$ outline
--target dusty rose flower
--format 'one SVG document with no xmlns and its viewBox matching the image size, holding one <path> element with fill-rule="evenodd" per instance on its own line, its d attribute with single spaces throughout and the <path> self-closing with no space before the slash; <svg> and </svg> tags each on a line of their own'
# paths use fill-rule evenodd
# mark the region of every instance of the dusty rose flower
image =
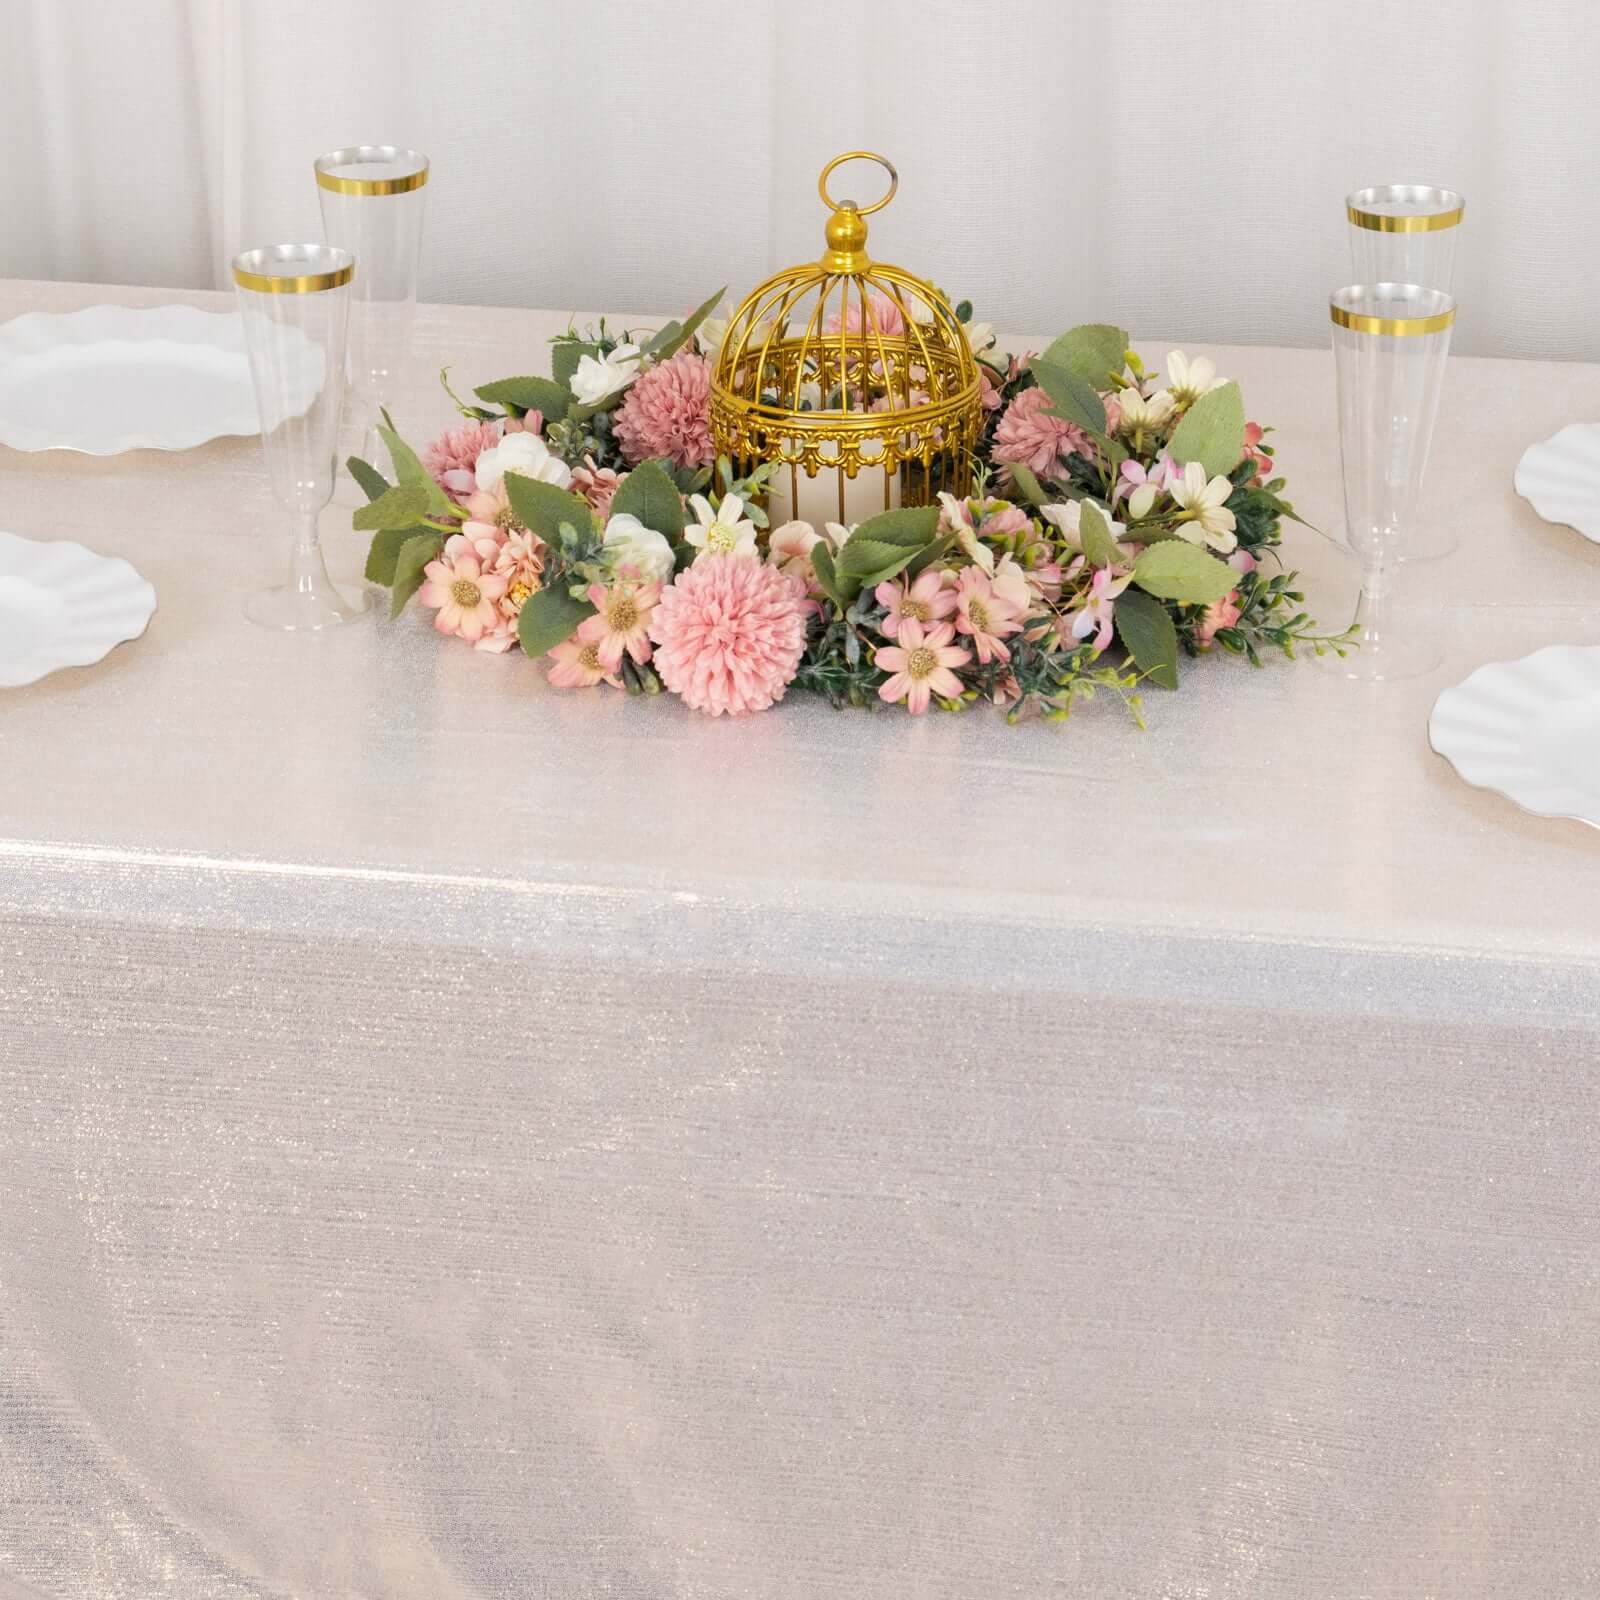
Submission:
<svg viewBox="0 0 1600 1600">
<path fill-rule="evenodd" d="M 702 556 L 665 589 L 650 619 L 649 634 L 657 647 L 653 662 L 665 685 L 694 709 L 711 714 L 737 716 L 766 709 L 782 698 L 798 667 L 805 643 L 804 582 L 749 554 L 710 554 Z"/>
<path fill-rule="evenodd" d="M 1095 450 L 1088 436 L 1074 424 L 1050 411 L 1050 400 L 1045 391 L 1037 386 L 1023 391 L 1014 398 L 996 425 L 992 455 L 996 462 L 1021 464 L 1038 476 L 1054 475 L 1061 457 L 1074 452 L 1092 457 Z"/>
<path fill-rule="evenodd" d="M 947 619 L 956 610 L 957 598 L 953 584 L 945 584 L 943 572 L 929 568 L 910 583 L 897 579 L 879 583 L 874 592 L 876 600 L 887 609 L 879 627 L 889 641 L 897 641 L 904 623 L 915 622 L 926 627 Z"/>
<path fill-rule="evenodd" d="M 582 496 L 603 522 L 608 518 L 612 499 L 626 476 L 613 469 L 598 467 L 591 455 L 585 455 L 584 464 L 572 470 L 571 489 Z"/>
<path fill-rule="evenodd" d="M 1250 486 L 1261 486 L 1274 469 L 1274 460 L 1260 448 L 1266 430 L 1260 424 L 1248 421 L 1245 427 L 1244 450 L 1241 458 L 1255 461 L 1257 470 Z"/>
<path fill-rule="evenodd" d="M 1201 650 L 1210 649 L 1218 631 L 1234 626 L 1240 618 L 1241 610 L 1238 604 L 1239 593 L 1236 588 L 1207 608 L 1196 628 L 1195 643 Z M 1247 551 L 1238 549 L 1228 559 L 1228 564 L 1243 574 L 1247 574 L 1257 567 L 1256 559 Z"/>
<path fill-rule="evenodd" d="M 507 435 L 518 432 L 526 432 L 538 435 L 542 433 L 543 421 L 542 411 L 536 409 L 528 411 L 522 418 L 509 417 L 504 421 L 503 432 Z"/>
<path fill-rule="evenodd" d="M 992 660 L 1010 661 L 1010 652 L 1003 639 L 1022 630 L 1021 610 L 995 590 L 993 579 L 979 568 L 968 567 L 961 570 L 955 594 L 957 603 L 955 626 L 958 632 L 968 637 L 977 654 L 979 662 L 986 664 Z"/>
<path fill-rule="evenodd" d="M 474 469 L 479 453 L 500 443 L 502 429 L 500 422 L 482 422 L 474 421 L 448 430 L 426 447 L 423 454 L 424 467 L 445 492 L 458 502 L 463 502 L 475 489 Z"/>
<path fill-rule="evenodd" d="M 609 587 L 601 584 L 590 585 L 588 599 L 597 610 L 577 628 L 578 640 L 597 644 L 601 664 L 612 674 L 619 670 L 625 653 L 640 665 L 649 662 L 652 652 L 648 631 L 652 613 L 661 596 L 661 584 L 621 581 Z"/>
<path fill-rule="evenodd" d="M 633 382 L 615 416 L 614 431 L 630 466 L 650 458 L 663 458 L 678 467 L 694 468 L 709 464 L 715 457 L 709 426 L 710 362 L 696 351 L 686 349 L 645 371 Z"/>
<path fill-rule="evenodd" d="M 980 378 L 980 398 L 983 409 L 989 413 L 999 409 L 1003 403 L 1002 393 L 995 381 L 994 375 L 985 363 L 979 361 L 978 366 Z"/>
</svg>

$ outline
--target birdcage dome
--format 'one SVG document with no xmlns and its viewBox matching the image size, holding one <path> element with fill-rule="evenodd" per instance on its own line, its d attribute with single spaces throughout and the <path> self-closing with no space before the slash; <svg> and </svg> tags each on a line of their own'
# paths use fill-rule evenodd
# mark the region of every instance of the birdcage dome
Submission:
<svg viewBox="0 0 1600 1600">
<path fill-rule="evenodd" d="M 713 442 L 742 475 L 765 463 L 777 463 L 773 498 L 788 496 L 790 514 L 805 514 L 806 490 L 821 481 L 824 491 L 809 520 L 845 515 L 852 503 L 862 514 L 900 504 L 928 504 L 941 488 L 965 492 L 982 421 L 979 371 L 961 321 L 945 296 L 928 281 L 868 257 L 866 217 L 889 203 L 899 185 L 896 172 L 884 156 L 853 151 L 828 163 L 818 188 L 830 211 L 821 259 L 776 273 L 748 296 L 731 319 L 712 373 L 710 408 Z M 890 175 L 888 192 L 870 206 L 831 198 L 828 178 L 844 161 L 877 160 Z"/>
</svg>

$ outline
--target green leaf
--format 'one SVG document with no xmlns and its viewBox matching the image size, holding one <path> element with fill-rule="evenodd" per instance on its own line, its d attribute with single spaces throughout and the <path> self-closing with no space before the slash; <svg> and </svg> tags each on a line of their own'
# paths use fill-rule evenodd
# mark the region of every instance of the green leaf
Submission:
<svg viewBox="0 0 1600 1600">
<path fill-rule="evenodd" d="M 617 490 L 610 505 L 610 515 L 630 514 L 646 527 L 674 541 L 680 536 L 685 525 L 682 499 L 672 476 L 661 461 L 649 460 L 630 470 Z"/>
<path fill-rule="evenodd" d="M 1077 327 L 1059 337 L 1038 358 L 1053 367 L 1069 373 L 1095 388 L 1104 387 L 1124 371 L 1128 341 L 1127 332 L 1114 326 L 1090 324 Z"/>
<path fill-rule="evenodd" d="M 429 505 L 429 497 L 424 486 L 416 482 L 389 487 L 381 496 L 353 512 L 352 528 L 362 531 L 413 527 L 425 514 Z"/>
<path fill-rule="evenodd" d="M 547 543 L 559 543 L 558 530 L 563 521 L 582 531 L 592 526 L 590 507 L 584 499 L 558 487 L 513 471 L 505 474 L 503 481 L 512 511 L 523 524 Z"/>
<path fill-rule="evenodd" d="M 1108 520 L 1094 501 L 1086 499 L 1080 503 L 1079 533 L 1084 554 L 1093 567 L 1102 568 L 1113 566 L 1120 557 Z"/>
<path fill-rule="evenodd" d="M 443 536 L 436 532 L 425 532 L 408 537 L 398 551 L 391 591 L 390 617 L 397 617 L 423 582 L 425 566 L 437 557 L 443 546 Z"/>
<path fill-rule="evenodd" d="M 642 347 L 645 356 L 662 360 L 667 359 L 688 343 L 701 324 L 720 304 L 726 291 L 726 285 L 707 299 L 682 323 L 671 321 L 653 335 Z"/>
<path fill-rule="evenodd" d="M 370 581 L 388 587 L 394 583 L 399 553 L 408 539 L 427 530 L 414 527 L 381 529 L 374 535 L 365 564 L 364 575 Z"/>
<path fill-rule="evenodd" d="M 819 585 L 827 596 L 841 606 L 849 605 L 849 600 L 843 597 L 831 550 L 825 543 L 820 542 L 812 547 L 811 556 L 812 567 Z M 859 592 L 858 584 L 855 593 Z"/>
<path fill-rule="evenodd" d="M 1237 464 L 1244 445 L 1245 421 L 1241 393 L 1237 383 L 1229 383 L 1204 395 L 1191 406 L 1174 431 L 1167 448 L 1172 458 L 1180 467 L 1192 461 L 1203 465 L 1208 477 L 1227 476 Z"/>
<path fill-rule="evenodd" d="M 1159 686 L 1174 690 L 1178 688 L 1177 658 L 1178 642 L 1175 625 L 1165 605 L 1148 594 L 1129 588 L 1115 601 L 1113 623 L 1118 636 L 1136 665 Z"/>
<path fill-rule="evenodd" d="M 386 422 L 377 428 L 389 452 L 399 485 L 422 484 L 428 492 L 428 508 L 442 515 L 450 514 L 452 507 L 449 499 L 427 471 L 414 451 L 395 431 L 385 412 Z"/>
<path fill-rule="evenodd" d="M 940 515 L 939 506 L 902 508 L 878 513 L 859 524 L 844 548 L 847 553 L 859 540 L 873 541 L 884 544 L 920 550 L 936 536 Z"/>
<path fill-rule="evenodd" d="M 907 546 L 861 537 L 858 532 L 847 542 L 840 553 L 837 568 L 840 575 L 856 579 L 864 586 L 880 582 L 899 573 L 922 548 L 916 545 Z"/>
<path fill-rule="evenodd" d="M 515 406 L 523 411 L 538 410 L 545 421 L 558 421 L 565 417 L 573 398 L 567 386 L 552 379 L 531 375 L 507 378 L 476 388 L 473 392 L 486 403 Z"/>
<path fill-rule="evenodd" d="M 1161 599 L 1190 604 L 1209 605 L 1220 599 L 1237 585 L 1241 574 L 1208 552 L 1179 538 L 1147 546 L 1138 557 L 1134 567 L 1134 581 L 1139 587 Z"/>
<path fill-rule="evenodd" d="M 1055 503 L 1045 491 L 1037 478 L 1030 469 L 1019 463 L 1012 462 L 1005 465 L 1020 492 L 1035 507 Z"/>
<path fill-rule="evenodd" d="M 1053 410 L 1059 415 L 1096 435 L 1104 436 L 1106 421 L 1105 409 L 1099 395 L 1085 380 L 1075 374 L 1036 357 L 1029 367 L 1038 384 L 1049 396 Z"/>
<path fill-rule="evenodd" d="M 364 492 L 369 502 L 377 499 L 390 489 L 390 484 L 378 471 L 360 457 L 352 456 L 347 459 L 347 468 Z"/>
<path fill-rule="evenodd" d="M 919 551 L 904 570 L 904 575 L 908 580 L 916 577 L 931 564 L 941 558 L 955 541 L 955 534 L 950 534 L 937 537 Z"/>
<path fill-rule="evenodd" d="M 530 656 L 542 656 L 569 638 L 586 618 L 595 613 L 595 607 L 586 600 L 575 600 L 563 587 L 554 587 L 540 590 L 527 598 L 519 615 L 518 634 L 523 650 Z"/>
<path fill-rule="evenodd" d="M 583 355 L 598 356 L 599 352 L 598 344 L 577 339 L 564 337 L 553 341 L 552 369 L 554 382 L 570 391 L 570 382 Z"/>
</svg>

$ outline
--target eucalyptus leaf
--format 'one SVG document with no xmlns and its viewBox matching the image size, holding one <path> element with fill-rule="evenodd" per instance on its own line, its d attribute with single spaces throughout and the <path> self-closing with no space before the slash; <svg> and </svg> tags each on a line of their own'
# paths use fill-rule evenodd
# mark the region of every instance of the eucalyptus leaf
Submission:
<svg viewBox="0 0 1600 1600">
<path fill-rule="evenodd" d="M 1029 369 L 1050 399 L 1053 410 L 1059 415 L 1096 435 L 1104 436 L 1106 424 L 1105 410 L 1099 395 L 1090 384 L 1076 374 L 1036 357 Z"/>
<path fill-rule="evenodd" d="M 1106 568 L 1115 564 L 1120 555 L 1108 521 L 1099 507 L 1091 500 L 1085 499 L 1080 504 L 1079 534 L 1084 553 L 1090 564 L 1097 568 Z"/>
<path fill-rule="evenodd" d="M 424 486 L 417 483 L 407 483 L 388 488 L 381 496 L 353 512 L 352 527 L 359 531 L 407 528 L 419 522 L 429 508 L 429 496 Z"/>
<path fill-rule="evenodd" d="M 1159 686 L 1173 690 L 1178 688 L 1178 640 L 1175 625 L 1165 605 L 1149 594 L 1130 588 L 1116 600 L 1113 615 L 1115 631 L 1137 667 Z"/>
<path fill-rule="evenodd" d="M 559 544 L 559 528 L 564 521 L 577 529 L 586 529 L 592 525 L 590 508 L 584 499 L 556 486 L 513 471 L 505 474 L 503 482 L 512 511 L 525 527 L 549 544 Z"/>
<path fill-rule="evenodd" d="M 558 421 L 564 418 L 572 402 L 572 396 L 567 386 L 550 378 L 529 375 L 506 378 L 477 388 L 473 392 L 486 403 L 513 406 L 524 412 L 538 410 L 545 422 Z"/>
<path fill-rule="evenodd" d="M 443 536 L 436 532 L 422 532 L 409 537 L 399 549 L 391 592 L 390 618 L 397 617 L 423 582 L 425 566 L 437 557 L 443 546 Z"/>
<path fill-rule="evenodd" d="M 1237 585 L 1241 574 L 1206 551 L 1180 538 L 1146 546 L 1135 562 L 1133 575 L 1137 586 L 1160 599 L 1188 604 L 1209 605 L 1220 599 Z"/>
<path fill-rule="evenodd" d="M 610 516 L 630 514 L 645 526 L 675 541 L 680 536 L 685 525 L 682 499 L 672 475 L 660 461 L 650 460 L 642 463 L 627 474 L 616 491 L 610 506 Z"/>
<path fill-rule="evenodd" d="M 1038 358 L 1051 366 L 1070 373 L 1092 386 L 1103 387 L 1124 371 L 1129 338 L 1125 330 L 1109 325 L 1089 324 L 1077 327 L 1057 338 Z"/>
<path fill-rule="evenodd" d="M 1209 477 L 1227 476 L 1238 463 L 1244 447 L 1245 420 L 1241 393 L 1237 383 L 1228 383 L 1202 396 L 1191 406 L 1174 431 L 1167 447 L 1172 459 L 1181 467 L 1190 462 L 1199 462 Z"/>
<path fill-rule="evenodd" d="M 542 656 L 571 637 L 581 623 L 596 610 L 588 601 L 574 599 L 563 587 L 552 587 L 535 592 L 526 599 L 519 615 L 518 636 L 523 649 L 530 657 Z"/>
<path fill-rule="evenodd" d="M 391 485 L 379 472 L 362 458 L 353 455 L 347 459 L 347 468 L 366 496 L 369 502 L 377 499 L 390 489 Z"/>
</svg>

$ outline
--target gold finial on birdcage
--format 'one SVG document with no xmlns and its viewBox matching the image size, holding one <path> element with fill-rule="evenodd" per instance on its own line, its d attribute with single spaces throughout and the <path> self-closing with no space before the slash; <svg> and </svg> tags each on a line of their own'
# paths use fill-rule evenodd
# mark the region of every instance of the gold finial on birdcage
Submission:
<svg viewBox="0 0 1600 1600">
<path fill-rule="evenodd" d="M 777 273 L 749 295 L 732 318 L 714 367 L 710 392 L 713 442 L 742 475 L 767 462 L 786 467 L 773 482 L 774 514 L 851 521 L 894 504 L 928 504 L 941 488 L 965 493 L 981 421 L 980 380 L 965 330 L 945 296 L 928 281 L 868 257 L 866 217 L 886 207 L 898 189 L 898 174 L 885 156 L 854 150 L 827 163 L 818 188 L 830 211 L 821 259 Z M 827 180 L 840 165 L 852 160 L 875 160 L 890 174 L 888 190 L 869 206 L 832 198 Z M 817 501 L 817 479 L 831 504 L 807 507 L 801 496 Z"/>
</svg>

